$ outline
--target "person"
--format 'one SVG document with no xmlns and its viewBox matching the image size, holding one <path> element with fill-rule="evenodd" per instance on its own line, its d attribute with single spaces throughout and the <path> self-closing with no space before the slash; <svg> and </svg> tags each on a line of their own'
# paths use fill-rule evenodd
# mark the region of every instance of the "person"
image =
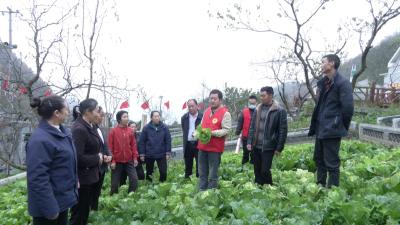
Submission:
<svg viewBox="0 0 400 225">
<path fill-rule="evenodd" d="M 352 87 L 350 82 L 337 71 L 340 65 L 340 60 L 338 56 L 334 54 L 330 54 L 323 57 L 321 68 L 324 76 L 317 84 L 317 102 L 313 112 L 309 132 L 309 136 L 316 135 L 314 155 L 314 159 L 317 167 L 317 184 L 328 187 L 335 186 L 339 186 L 340 162 L 339 151 L 341 142 L 341 138 L 346 136 L 349 128 L 354 110 Z M 329 172 L 329 178 L 327 184 L 327 176 Z"/>
<path fill-rule="evenodd" d="M 138 179 L 135 167 L 138 163 L 138 155 L 136 139 L 134 137 L 133 130 L 128 127 L 129 117 L 127 111 L 122 110 L 116 114 L 116 118 L 118 125 L 110 131 L 108 138 L 109 147 L 110 147 L 113 157 L 111 165 L 112 172 L 111 173 L 111 190 L 110 194 L 118 193 L 118 191 L 121 181 L 121 173 L 124 172 L 126 173 L 129 179 L 129 183 L 128 192 L 133 192 L 137 190 L 138 184 Z"/>
<path fill-rule="evenodd" d="M 139 147 L 140 155 L 140 159 L 146 163 L 146 179 L 151 182 L 154 168 L 154 164 L 156 161 L 159 170 L 160 176 L 159 181 L 162 182 L 166 181 L 167 177 L 167 162 L 171 157 L 171 137 L 170 132 L 168 128 L 165 124 L 161 122 L 160 117 L 160 113 L 157 111 L 151 111 L 151 121 L 145 126 L 143 128 L 140 138 Z"/>
<path fill-rule="evenodd" d="M 274 155 L 279 156 L 282 151 L 283 151 L 287 136 L 287 131 L 288 127 L 287 122 L 287 114 L 284 108 L 281 107 L 273 98 L 274 92 L 272 87 L 266 86 L 260 89 L 260 94 L 261 104 L 259 104 L 254 112 L 254 118 L 251 123 L 248 139 L 247 148 L 253 152 L 254 168 L 255 182 L 260 185 L 268 184 L 271 185 L 273 184 L 272 176 L 270 171 Z"/>
<path fill-rule="evenodd" d="M 242 111 L 239 116 L 235 134 L 237 135 L 241 135 L 242 144 L 243 148 L 242 165 L 243 165 L 249 161 L 252 165 L 253 163 L 253 156 L 252 152 L 247 149 L 247 139 L 250 127 L 250 123 L 253 117 L 253 114 L 257 105 L 257 98 L 255 95 L 251 95 L 248 99 L 248 105 Z"/>
<path fill-rule="evenodd" d="M 98 115 L 96 115 L 96 118 L 93 127 L 98 134 L 101 140 L 101 152 L 103 155 L 103 162 L 100 168 L 100 174 L 99 181 L 96 186 L 95 189 L 92 202 L 91 209 L 96 211 L 97 209 L 98 211 L 98 205 L 99 197 L 100 197 L 103 184 L 105 175 L 108 170 L 108 166 L 110 165 L 112 157 L 111 152 L 109 151 L 107 142 L 103 133 L 100 128 L 101 125 L 103 121 L 105 114 L 101 106 L 98 109 Z"/>
<path fill-rule="evenodd" d="M 196 128 L 201 122 L 203 114 L 198 111 L 198 102 L 194 99 L 187 100 L 188 112 L 184 114 L 181 118 L 181 125 L 183 133 L 183 147 L 184 151 L 185 173 L 185 178 L 189 178 L 192 174 L 193 166 L 193 159 L 196 163 L 196 177 L 199 177 L 198 168 L 198 151 L 197 147 L 198 141 L 194 135 Z"/>
<path fill-rule="evenodd" d="M 138 144 L 140 135 L 138 131 L 137 133 L 137 123 L 133 121 L 130 120 L 128 123 L 128 127 L 130 127 L 133 131 L 133 135 L 136 141 L 138 152 L 139 150 L 139 146 Z M 145 176 L 143 168 L 143 162 L 142 162 L 139 157 L 138 161 L 138 165 L 135 167 L 138 178 L 138 180 L 144 180 L 145 178 Z M 121 173 L 120 186 L 125 185 L 126 183 L 127 178 L 127 174 L 126 171 L 122 171 Z"/>
<path fill-rule="evenodd" d="M 39 98 L 34 98 L 30 105 L 32 108 L 36 109 L 41 119 L 38 126 L 33 132 L 26 146 L 27 185 L 28 199 L 28 209 L 29 213 L 33 218 L 33 225 L 49 224 L 68 225 L 68 210 L 78 202 L 78 183 L 76 153 L 71 134 L 69 130 L 62 125 L 69 114 L 69 109 L 64 99 L 59 96 L 53 95 L 40 100 Z"/>
<path fill-rule="evenodd" d="M 140 139 L 140 132 L 137 130 L 141 128 L 139 128 L 136 122 L 132 121 L 131 120 L 128 124 L 129 127 L 133 130 L 135 139 L 138 143 Z M 140 160 L 138 160 L 138 166 L 137 164 L 136 169 L 137 175 L 139 180 L 144 180 L 145 178 L 145 174 L 143 168 L 143 162 Z M 139 144 L 138 147 L 139 148 Z M 139 149 L 137 150 L 139 151 Z"/>
<path fill-rule="evenodd" d="M 218 171 L 221 160 L 221 156 L 224 150 L 225 142 L 225 138 L 231 127 L 231 116 L 227 108 L 222 105 L 223 99 L 223 95 L 220 90 L 214 89 L 209 94 L 210 107 L 205 110 L 202 120 L 201 125 L 202 128 L 207 128 L 211 129 L 211 140 L 207 143 L 198 142 L 199 156 L 198 154 L 199 170 L 199 190 L 201 191 L 218 187 Z"/>
<path fill-rule="evenodd" d="M 78 168 L 78 174 L 80 186 L 79 191 L 79 197 L 78 202 L 71 210 L 70 225 L 86 225 L 96 188 L 98 184 L 100 175 L 100 167 L 103 162 L 103 155 L 101 152 L 101 141 L 97 131 L 94 128 L 94 124 L 98 115 L 99 106 L 96 100 L 90 98 L 81 102 L 78 106 L 74 107 L 73 114 L 75 120 L 72 126 L 72 135 L 77 152 Z"/>
</svg>

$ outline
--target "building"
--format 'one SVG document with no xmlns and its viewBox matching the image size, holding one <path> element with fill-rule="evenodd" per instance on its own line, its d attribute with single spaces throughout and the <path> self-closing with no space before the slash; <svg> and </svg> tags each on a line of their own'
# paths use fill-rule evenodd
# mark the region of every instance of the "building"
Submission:
<svg viewBox="0 0 400 225">
<path fill-rule="evenodd" d="M 384 87 L 389 88 L 393 87 L 400 90 L 400 47 L 399 47 L 388 63 L 388 71 L 385 75 L 384 80 Z"/>
</svg>

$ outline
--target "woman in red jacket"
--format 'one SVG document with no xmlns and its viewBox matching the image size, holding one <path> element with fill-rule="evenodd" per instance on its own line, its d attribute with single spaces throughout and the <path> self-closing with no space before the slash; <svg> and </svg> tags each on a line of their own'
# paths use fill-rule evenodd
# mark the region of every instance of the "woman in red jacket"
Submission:
<svg viewBox="0 0 400 225">
<path fill-rule="evenodd" d="M 138 162 L 138 154 L 136 141 L 133 135 L 133 130 L 130 128 L 128 126 L 129 119 L 127 111 L 119 111 L 116 116 L 118 126 L 112 129 L 109 134 L 108 139 L 109 149 L 111 150 L 113 157 L 111 165 L 112 172 L 111 173 L 111 195 L 118 192 L 119 187 L 121 178 L 121 174 L 125 171 L 129 178 L 129 186 L 128 191 L 131 192 L 136 190 L 138 185 L 138 179 L 135 167 L 137 166 Z"/>
</svg>

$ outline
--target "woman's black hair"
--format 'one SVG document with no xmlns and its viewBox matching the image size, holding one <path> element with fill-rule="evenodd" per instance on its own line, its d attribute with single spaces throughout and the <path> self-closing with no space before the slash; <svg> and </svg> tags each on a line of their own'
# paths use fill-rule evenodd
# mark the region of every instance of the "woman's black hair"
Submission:
<svg viewBox="0 0 400 225">
<path fill-rule="evenodd" d="M 81 115 L 79 109 L 79 105 L 75 105 L 77 106 L 74 106 L 72 111 L 73 117 L 74 121 L 75 120 Z"/>
<path fill-rule="evenodd" d="M 53 96 L 49 96 L 42 99 L 38 98 L 33 98 L 32 103 L 31 101 L 30 106 L 33 108 L 37 108 L 38 115 L 47 120 L 51 118 L 56 110 L 61 111 L 62 109 L 67 107 L 65 101 L 62 97 L 55 95 L 51 95 Z"/>
<path fill-rule="evenodd" d="M 73 116 L 75 121 L 79 116 L 83 115 L 87 112 L 91 112 L 95 110 L 97 108 L 98 104 L 98 102 L 94 99 L 88 98 L 90 99 L 86 99 L 83 101 L 78 105 L 73 108 Z"/>
<path fill-rule="evenodd" d="M 117 122 L 120 123 L 121 121 L 121 117 L 122 119 L 123 114 L 128 114 L 128 112 L 123 110 L 122 110 L 118 112 L 117 111 L 116 118 Z"/>
</svg>

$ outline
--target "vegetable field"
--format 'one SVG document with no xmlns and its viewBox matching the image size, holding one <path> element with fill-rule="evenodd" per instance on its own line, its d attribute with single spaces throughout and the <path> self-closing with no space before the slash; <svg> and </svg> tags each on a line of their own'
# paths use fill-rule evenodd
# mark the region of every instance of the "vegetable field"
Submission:
<svg viewBox="0 0 400 225">
<path fill-rule="evenodd" d="M 355 141 L 344 141 L 341 147 L 341 184 L 339 188 L 326 189 L 316 185 L 314 176 L 315 166 L 312 159 L 313 153 L 313 146 L 309 144 L 287 146 L 285 150 L 280 157 L 274 159 L 273 172 L 274 186 L 260 187 L 254 184 L 252 166 L 246 165 L 241 173 L 241 156 L 229 153 L 223 154 L 220 175 L 219 189 L 202 192 L 197 192 L 197 179 L 187 180 L 183 178 L 183 161 L 170 161 L 168 172 L 168 181 L 162 184 L 141 182 L 137 192 L 128 194 L 126 185 L 122 187 L 119 194 L 109 196 L 110 184 L 108 176 L 100 202 L 100 210 L 96 212 L 91 212 L 90 219 L 91 224 L 196 224 L 293 224 L 297 225 L 324 224 L 330 225 L 337 224 L 400 224 L 400 148 L 390 150 L 384 147 Z M 0 224 L 27 224 L 29 218 L 26 207 L 26 181 L 20 181 L 14 184 L 0 188 Z"/>
</svg>

